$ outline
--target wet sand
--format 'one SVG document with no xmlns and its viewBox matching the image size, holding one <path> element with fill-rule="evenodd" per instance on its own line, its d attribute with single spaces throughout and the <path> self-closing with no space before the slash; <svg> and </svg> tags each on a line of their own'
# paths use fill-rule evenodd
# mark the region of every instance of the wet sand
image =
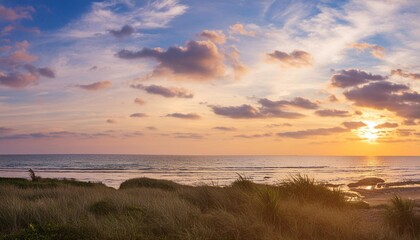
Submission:
<svg viewBox="0 0 420 240">
<path fill-rule="evenodd" d="M 416 207 L 420 207 L 420 186 L 416 186 L 410 187 L 405 187 L 391 188 L 387 188 L 375 189 L 351 188 L 351 191 L 357 192 L 362 196 L 362 200 L 368 203 L 372 206 L 384 205 L 389 204 L 391 198 L 395 195 L 397 195 L 403 198 L 407 198 L 415 200 L 416 204 Z"/>
</svg>

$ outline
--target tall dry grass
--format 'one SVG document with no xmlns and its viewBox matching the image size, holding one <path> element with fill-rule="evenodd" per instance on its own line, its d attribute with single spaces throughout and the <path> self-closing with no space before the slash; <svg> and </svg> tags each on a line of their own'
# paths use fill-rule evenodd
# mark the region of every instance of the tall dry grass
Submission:
<svg viewBox="0 0 420 240">
<path fill-rule="evenodd" d="M 142 179 L 130 180 L 123 189 L 116 190 L 99 184 L 88 185 L 64 182 L 42 185 L 44 180 L 40 180 L 35 183 L 16 180 L 0 181 L 0 239 L 157 239 L 164 239 L 243 240 L 309 239 L 395 239 L 401 237 L 415 238 L 389 231 L 386 224 L 371 222 L 369 216 L 377 213 L 364 209 L 356 209 L 347 205 L 340 192 L 333 192 L 304 176 L 298 176 L 282 184 L 275 186 L 256 184 L 248 179 L 240 178 L 230 186 L 225 187 L 207 186 L 191 187 L 160 180 Z"/>
</svg>

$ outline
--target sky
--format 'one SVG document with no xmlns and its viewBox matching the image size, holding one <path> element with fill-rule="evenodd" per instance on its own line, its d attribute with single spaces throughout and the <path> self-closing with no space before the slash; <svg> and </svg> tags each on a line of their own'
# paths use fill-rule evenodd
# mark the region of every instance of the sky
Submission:
<svg viewBox="0 0 420 240">
<path fill-rule="evenodd" d="M 49 153 L 160 154 L 255 155 L 420 155 L 420 2 L 416 0 L 354 1 L 221 0 L 205 1 L 183 0 L 109 0 L 99 1 L 77 0 L 0 0 L 0 154 Z"/>
</svg>

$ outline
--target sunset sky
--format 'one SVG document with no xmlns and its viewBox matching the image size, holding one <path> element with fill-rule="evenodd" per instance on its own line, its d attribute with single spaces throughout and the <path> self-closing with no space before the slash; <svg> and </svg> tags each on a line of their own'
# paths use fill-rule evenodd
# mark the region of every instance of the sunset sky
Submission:
<svg viewBox="0 0 420 240">
<path fill-rule="evenodd" d="M 120 153 L 153 154 L 251 154 L 322 155 L 420 155 L 420 8 L 419 0 L 359 1 L 214 0 L 210 1 L 184 0 L 115 0 L 99 1 L 77 0 L 0 0 L 0 153 Z"/>
</svg>

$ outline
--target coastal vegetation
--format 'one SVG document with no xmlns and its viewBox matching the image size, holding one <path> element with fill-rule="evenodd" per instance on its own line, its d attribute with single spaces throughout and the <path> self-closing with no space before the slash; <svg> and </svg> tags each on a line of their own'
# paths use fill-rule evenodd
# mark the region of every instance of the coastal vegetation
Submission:
<svg viewBox="0 0 420 240">
<path fill-rule="evenodd" d="M 374 208 L 366 204 L 348 201 L 344 192 L 329 188 L 306 176 L 297 175 L 275 185 L 257 184 L 246 178 L 241 176 L 229 186 L 186 186 L 169 181 L 145 178 L 130 179 L 123 183 L 119 189 L 110 188 L 100 183 L 89 183 L 65 179 L 61 180 L 38 178 L 34 172 L 32 180 L 9 178 L 0 178 L 0 239 L 61 239 L 65 240 L 80 239 L 206 239 L 210 240 L 295 239 L 420 239 L 420 217 L 415 213 L 416 206 L 414 201 L 394 196 L 386 207 Z"/>
</svg>

